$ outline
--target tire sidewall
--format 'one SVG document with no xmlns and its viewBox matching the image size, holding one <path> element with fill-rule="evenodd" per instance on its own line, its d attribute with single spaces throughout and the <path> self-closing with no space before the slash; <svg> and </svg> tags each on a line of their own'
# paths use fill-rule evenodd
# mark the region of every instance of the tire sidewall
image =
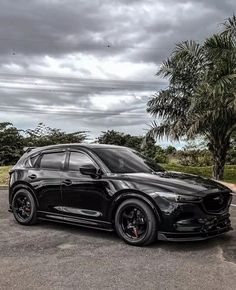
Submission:
<svg viewBox="0 0 236 290">
<path fill-rule="evenodd" d="M 20 189 L 15 193 L 13 198 L 12 201 L 12 208 L 14 217 L 16 221 L 20 224 L 25 225 L 29 225 L 35 223 L 36 219 L 36 205 L 35 200 L 33 196 L 29 191 L 24 189 Z M 24 195 L 28 198 L 29 198 L 31 205 L 31 211 L 30 216 L 26 219 L 24 220 L 19 217 L 14 208 L 14 205 L 15 201 L 20 195 Z"/>
<path fill-rule="evenodd" d="M 152 210 L 149 205 L 142 201 L 138 199 L 128 199 L 123 202 L 118 208 L 115 215 L 115 227 L 116 231 L 120 238 L 122 238 L 126 243 L 138 246 L 146 245 L 154 241 L 154 235 L 157 236 L 157 221 L 155 216 Z M 133 239 L 127 236 L 123 231 L 122 227 L 120 223 L 120 215 L 127 206 L 134 206 L 140 209 L 145 213 L 147 221 L 147 229 L 145 235 L 139 239 Z"/>
</svg>

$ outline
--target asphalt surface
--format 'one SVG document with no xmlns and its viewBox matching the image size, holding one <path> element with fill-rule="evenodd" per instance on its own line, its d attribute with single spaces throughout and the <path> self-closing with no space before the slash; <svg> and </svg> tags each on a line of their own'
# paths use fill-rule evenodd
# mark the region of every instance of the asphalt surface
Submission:
<svg viewBox="0 0 236 290">
<path fill-rule="evenodd" d="M 82 289 L 170 289 L 210 289 L 219 290 L 236 289 L 236 206 L 231 208 L 231 214 L 232 224 L 235 230 L 223 236 L 206 241 L 185 243 L 159 242 L 151 246 L 144 248 L 133 247 L 125 244 L 117 237 L 115 233 L 111 233 L 77 227 L 45 222 L 35 226 L 27 227 L 18 225 L 14 220 L 12 214 L 8 213 L 7 196 L 7 191 L 1 190 L 0 195 L 0 289 Z M 233 203 L 236 205 L 236 195 Z"/>
</svg>

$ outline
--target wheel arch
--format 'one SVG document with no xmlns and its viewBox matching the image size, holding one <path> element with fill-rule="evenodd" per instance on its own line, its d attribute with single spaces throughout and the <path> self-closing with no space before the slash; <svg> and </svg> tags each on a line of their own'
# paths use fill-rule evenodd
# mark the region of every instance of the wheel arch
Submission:
<svg viewBox="0 0 236 290">
<path fill-rule="evenodd" d="M 10 191 L 9 200 L 10 206 L 12 202 L 14 196 L 19 190 L 24 189 L 30 192 L 35 200 L 37 208 L 38 206 L 39 208 L 39 203 L 37 198 L 32 187 L 29 185 L 25 183 L 21 182 L 22 183 L 18 183 L 12 186 Z"/>
<path fill-rule="evenodd" d="M 135 190 L 125 190 L 123 191 L 118 193 L 112 202 L 110 211 L 109 212 L 109 218 L 112 222 L 113 224 L 116 211 L 119 206 L 123 201 L 133 198 L 135 198 L 144 202 L 151 208 L 154 213 L 155 217 L 157 218 L 157 222 L 160 223 L 161 221 L 161 217 L 160 210 L 153 200 L 149 196 L 142 192 Z"/>
</svg>

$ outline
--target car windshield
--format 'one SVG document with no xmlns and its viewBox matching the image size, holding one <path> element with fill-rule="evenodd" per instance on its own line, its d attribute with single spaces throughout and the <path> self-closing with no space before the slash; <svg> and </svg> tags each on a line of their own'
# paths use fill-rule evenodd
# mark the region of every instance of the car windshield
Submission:
<svg viewBox="0 0 236 290">
<path fill-rule="evenodd" d="M 164 169 L 156 163 L 150 159 L 135 151 L 131 149 L 121 148 L 96 148 L 94 151 L 112 173 L 147 173 L 160 171 L 164 171 Z"/>
</svg>

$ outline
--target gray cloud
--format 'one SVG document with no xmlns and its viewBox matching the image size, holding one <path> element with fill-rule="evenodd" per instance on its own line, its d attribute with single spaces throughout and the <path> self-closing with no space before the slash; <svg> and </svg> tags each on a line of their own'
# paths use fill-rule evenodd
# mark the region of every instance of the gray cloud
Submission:
<svg viewBox="0 0 236 290">
<path fill-rule="evenodd" d="M 64 126 L 69 120 L 73 123 L 77 122 L 77 130 L 79 125 L 79 129 L 89 130 L 96 132 L 107 129 L 135 126 L 139 127 L 150 120 L 145 111 L 146 104 L 149 97 L 155 92 L 156 82 L 140 82 L 128 81 L 84 79 L 82 80 L 70 78 L 41 77 L 41 78 L 32 76 L 23 78 L 19 75 L 4 75 L 0 77 L 0 87 L 1 91 L 0 98 L 1 108 L 5 115 L 8 111 L 11 115 L 26 116 L 30 116 L 32 124 L 40 120 L 52 121 L 65 120 Z M 166 86 L 163 82 L 162 86 Z"/>
<path fill-rule="evenodd" d="M 151 61 L 157 63 L 163 59 L 176 41 L 183 39 L 192 38 L 202 39 L 216 29 L 216 25 L 232 14 L 236 6 L 233 1 L 190 1 L 184 0 L 176 2 L 171 0 L 163 1 L 98 1 L 25 1 L 1 0 L 0 21 L 0 54 L 10 57 L 20 55 L 57 55 L 80 52 L 93 55 L 110 57 L 117 55 L 129 60 L 133 58 L 142 61 Z"/>
<path fill-rule="evenodd" d="M 59 126 L 66 130 L 72 127 L 87 129 L 96 132 L 114 127 L 118 129 L 142 133 L 150 119 L 145 112 L 147 100 L 153 93 L 166 85 L 165 81 L 159 80 L 154 76 L 158 66 L 171 52 L 176 42 L 188 39 L 194 39 L 200 41 L 220 29 L 219 24 L 235 12 L 236 2 L 231 0 L 222 1 L 218 0 L 134 0 L 130 1 L 122 0 L 96 0 L 92 1 L 80 0 L 0 0 L 0 97 L 1 107 L 0 116 L 3 121 L 10 117 L 14 121 L 21 126 L 29 127 L 42 117 L 52 125 Z"/>
</svg>

